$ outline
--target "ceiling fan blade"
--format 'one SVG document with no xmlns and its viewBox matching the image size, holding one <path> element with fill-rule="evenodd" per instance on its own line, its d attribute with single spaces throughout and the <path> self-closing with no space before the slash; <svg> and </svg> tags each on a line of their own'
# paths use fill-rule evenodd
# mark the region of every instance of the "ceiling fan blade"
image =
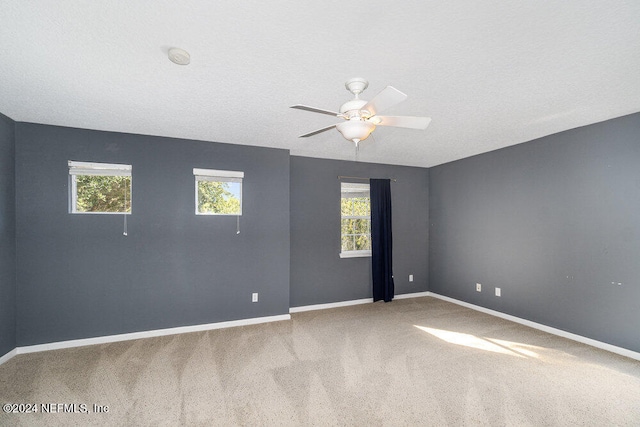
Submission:
<svg viewBox="0 0 640 427">
<path fill-rule="evenodd" d="M 403 93 L 391 86 L 387 86 L 364 106 L 360 110 L 366 110 L 370 112 L 372 116 L 373 116 L 387 108 L 388 108 L 401 102 L 407 98 L 407 95 Z"/>
<path fill-rule="evenodd" d="M 316 130 L 299 136 L 300 138 L 312 136 L 329 130 L 336 127 L 337 125 L 338 124 L 333 124 L 335 125 L 332 125 L 319 129 Z"/>
<path fill-rule="evenodd" d="M 431 118 L 427 117 L 401 116 L 375 116 L 369 120 L 378 126 L 390 126 L 423 130 L 427 128 L 431 121 Z"/>
<path fill-rule="evenodd" d="M 307 106 L 297 104 L 299 105 L 294 105 L 289 108 L 291 108 L 303 110 L 313 112 L 330 115 L 335 117 L 339 115 L 339 113 L 314 107 Z"/>
</svg>

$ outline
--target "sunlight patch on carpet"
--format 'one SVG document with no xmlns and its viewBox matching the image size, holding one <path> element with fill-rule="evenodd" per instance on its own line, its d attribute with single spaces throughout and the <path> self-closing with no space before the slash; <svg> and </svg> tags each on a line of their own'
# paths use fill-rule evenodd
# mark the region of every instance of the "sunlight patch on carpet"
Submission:
<svg viewBox="0 0 640 427">
<path fill-rule="evenodd" d="M 531 350 L 531 346 L 520 343 L 510 341 L 480 337 L 474 335 L 415 325 L 413 326 L 446 342 L 471 348 L 519 357 L 539 357 L 538 353 Z"/>
</svg>

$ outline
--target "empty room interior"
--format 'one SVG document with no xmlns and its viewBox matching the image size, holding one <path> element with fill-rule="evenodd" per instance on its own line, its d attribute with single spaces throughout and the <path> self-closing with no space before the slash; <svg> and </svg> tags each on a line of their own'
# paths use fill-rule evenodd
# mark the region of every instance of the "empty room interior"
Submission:
<svg viewBox="0 0 640 427">
<path fill-rule="evenodd" d="M 0 3 L 0 342 L 0 425 L 640 425 L 640 3 L 636 1 L 496 2 L 287 2 L 7 1 Z"/>
</svg>

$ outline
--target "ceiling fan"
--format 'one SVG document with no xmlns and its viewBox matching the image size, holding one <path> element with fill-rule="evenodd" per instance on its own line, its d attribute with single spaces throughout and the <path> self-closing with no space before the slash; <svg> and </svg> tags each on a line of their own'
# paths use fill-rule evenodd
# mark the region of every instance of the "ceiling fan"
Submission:
<svg viewBox="0 0 640 427">
<path fill-rule="evenodd" d="M 359 142 L 366 139 L 377 126 L 390 126 L 425 130 L 432 119 L 425 117 L 401 116 L 382 116 L 377 114 L 384 110 L 405 100 L 408 96 L 393 87 L 388 86 L 380 92 L 369 102 L 358 97 L 368 86 L 368 82 L 361 78 L 353 78 L 346 82 L 345 87 L 356 97 L 341 106 L 338 112 L 302 105 L 294 105 L 290 107 L 297 109 L 329 115 L 344 119 L 342 122 L 319 129 L 299 136 L 301 138 L 315 135 L 329 130 L 335 127 L 346 139 L 354 142 L 357 148 Z"/>
</svg>

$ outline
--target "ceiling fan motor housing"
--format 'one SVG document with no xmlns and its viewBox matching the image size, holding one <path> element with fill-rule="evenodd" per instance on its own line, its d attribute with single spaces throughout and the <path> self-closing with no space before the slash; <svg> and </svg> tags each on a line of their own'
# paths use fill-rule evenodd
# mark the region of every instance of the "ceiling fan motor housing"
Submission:
<svg viewBox="0 0 640 427">
<path fill-rule="evenodd" d="M 340 108 L 340 113 L 349 116 L 349 114 L 344 114 L 352 111 L 356 113 L 360 111 L 360 109 L 366 105 L 368 101 L 360 99 L 355 99 L 345 102 Z M 357 115 L 360 116 L 360 114 Z"/>
</svg>

